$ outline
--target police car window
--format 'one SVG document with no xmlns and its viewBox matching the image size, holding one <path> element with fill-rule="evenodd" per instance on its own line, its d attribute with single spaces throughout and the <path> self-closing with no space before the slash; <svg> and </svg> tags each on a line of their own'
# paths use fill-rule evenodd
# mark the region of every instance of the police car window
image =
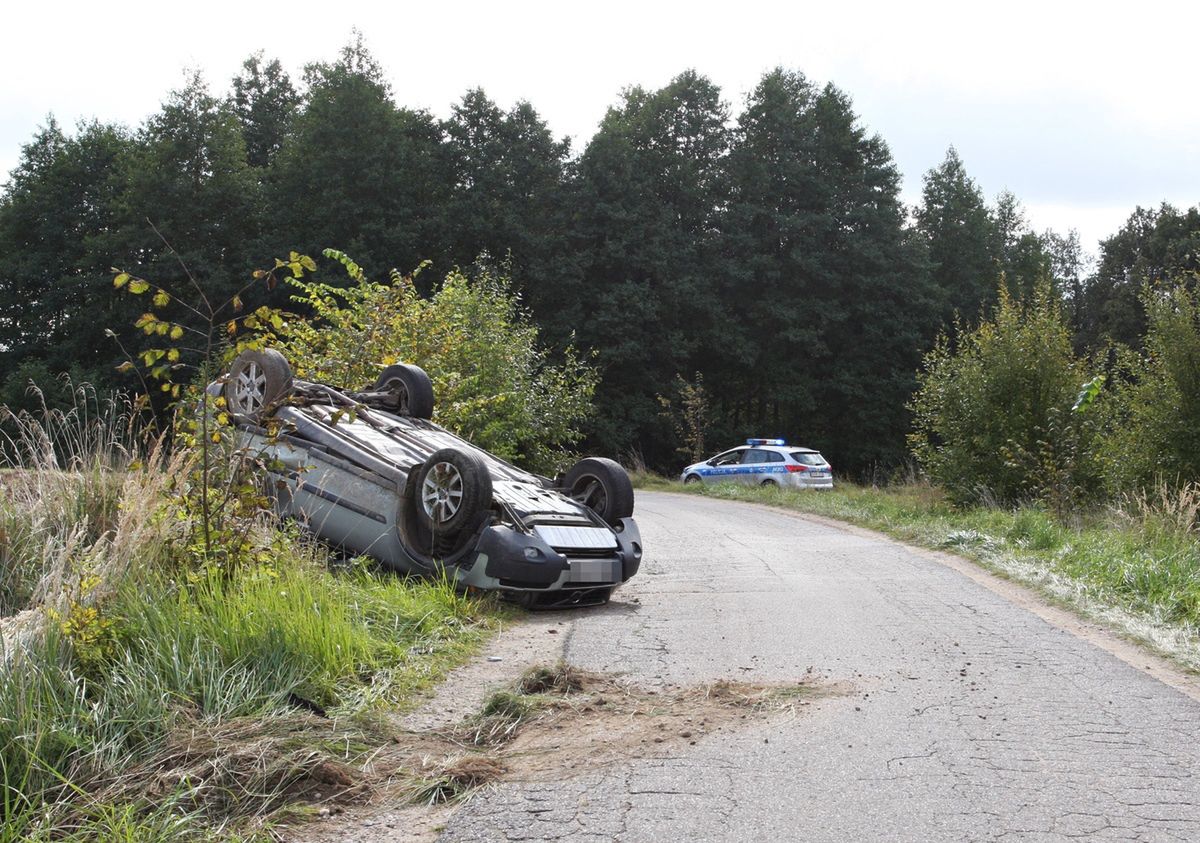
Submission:
<svg viewBox="0 0 1200 843">
<path fill-rule="evenodd" d="M 742 460 L 742 464 L 761 463 L 768 461 L 768 452 L 758 449 L 750 449 L 745 451 Z"/>
<path fill-rule="evenodd" d="M 824 461 L 820 454 L 816 453 L 796 451 L 791 453 L 792 458 L 798 463 L 806 465 L 823 465 Z"/>
<path fill-rule="evenodd" d="M 735 450 L 718 455 L 712 460 L 712 464 L 716 466 L 729 465 L 739 463 L 742 453 L 741 451 Z"/>
<path fill-rule="evenodd" d="M 782 462 L 786 459 L 782 453 L 774 451 L 766 452 L 767 462 Z"/>
</svg>

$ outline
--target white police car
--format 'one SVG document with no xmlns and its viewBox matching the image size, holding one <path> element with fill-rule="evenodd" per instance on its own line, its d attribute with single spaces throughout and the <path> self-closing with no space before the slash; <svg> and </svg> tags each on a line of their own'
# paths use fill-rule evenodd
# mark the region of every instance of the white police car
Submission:
<svg viewBox="0 0 1200 843">
<path fill-rule="evenodd" d="M 832 468 L 818 451 L 798 446 L 789 446 L 784 439 L 761 439 L 751 438 L 743 445 L 719 454 L 708 460 L 691 465 L 683 470 L 681 477 L 683 484 L 732 482 L 753 485 L 822 489 L 833 489 Z"/>
</svg>

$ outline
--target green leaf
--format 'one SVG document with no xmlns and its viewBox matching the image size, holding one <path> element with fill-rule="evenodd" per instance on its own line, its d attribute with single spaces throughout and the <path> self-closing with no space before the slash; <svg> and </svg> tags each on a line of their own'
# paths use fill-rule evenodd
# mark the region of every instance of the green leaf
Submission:
<svg viewBox="0 0 1200 843">
<path fill-rule="evenodd" d="M 129 283 L 129 288 L 130 292 L 140 295 L 146 292 L 150 289 L 150 284 L 144 280 L 134 278 Z"/>
<path fill-rule="evenodd" d="M 114 279 L 114 288 L 120 289 L 128 283 L 131 277 L 127 272 L 120 272 Z"/>
<path fill-rule="evenodd" d="M 1072 407 L 1072 412 L 1079 413 L 1087 410 L 1093 403 L 1098 396 L 1105 381 L 1105 376 L 1102 373 L 1091 380 L 1083 384 Z"/>
<path fill-rule="evenodd" d="M 165 307 L 170 301 L 170 295 L 160 288 L 155 294 L 152 300 L 153 305 L 156 307 Z"/>
</svg>

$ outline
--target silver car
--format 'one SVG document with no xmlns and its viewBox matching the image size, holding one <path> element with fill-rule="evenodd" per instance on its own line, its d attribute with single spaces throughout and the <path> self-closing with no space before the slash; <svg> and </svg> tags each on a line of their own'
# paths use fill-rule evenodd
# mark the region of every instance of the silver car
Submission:
<svg viewBox="0 0 1200 843">
<path fill-rule="evenodd" d="M 790 446 L 782 439 L 755 439 L 747 439 L 746 444 L 719 454 L 706 461 L 690 465 L 683 470 L 680 480 L 684 483 L 728 483 L 813 489 L 833 489 L 832 467 L 818 451 L 800 446 Z"/>
<path fill-rule="evenodd" d="M 429 420 L 434 406 L 432 383 L 418 366 L 399 364 L 386 368 L 372 388 L 358 392 L 298 379 L 278 351 L 243 351 L 225 377 L 209 386 L 210 394 L 224 398 L 245 449 L 265 467 L 280 514 L 295 519 L 325 541 L 356 554 L 367 554 L 404 573 L 446 575 L 459 586 L 496 590 L 524 606 L 544 608 L 602 603 L 638 570 L 642 556 L 641 537 L 632 516 L 635 495 L 627 473 L 615 462 L 601 458 L 584 458 L 555 481 L 527 472 L 469 443 Z"/>
</svg>

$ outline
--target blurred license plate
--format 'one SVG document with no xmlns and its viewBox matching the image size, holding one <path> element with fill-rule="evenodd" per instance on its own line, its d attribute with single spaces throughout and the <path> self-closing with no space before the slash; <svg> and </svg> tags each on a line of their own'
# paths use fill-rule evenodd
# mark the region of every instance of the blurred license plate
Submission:
<svg viewBox="0 0 1200 843">
<path fill-rule="evenodd" d="M 830 476 L 828 471 L 813 471 L 810 475 L 811 477 L 824 479 Z"/>
<path fill-rule="evenodd" d="M 607 583 L 620 581 L 620 561 L 613 559 L 570 559 L 569 583 Z"/>
</svg>

